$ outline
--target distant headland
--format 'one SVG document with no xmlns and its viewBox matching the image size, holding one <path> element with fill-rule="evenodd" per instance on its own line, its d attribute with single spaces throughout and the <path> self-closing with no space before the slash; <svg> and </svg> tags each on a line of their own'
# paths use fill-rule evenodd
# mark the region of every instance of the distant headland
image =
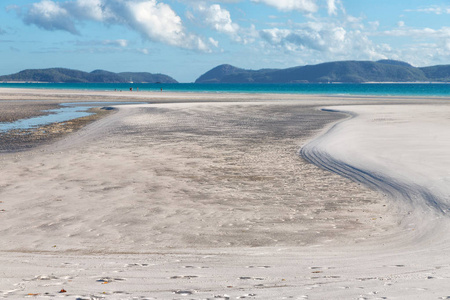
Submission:
<svg viewBox="0 0 450 300">
<path fill-rule="evenodd" d="M 382 60 L 378 61 L 345 61 L 331 62 L 314 65 L 301 66 L 284 69 L 273 69 L 247 70 L 239 68 L 226 64 L 218 66 L 207 72 L 197 79 L 195 83 L 329 83 L 333 82 L 350 83 L 383 82 L 450 82 L 450 65 L 445 65 L 417 68 L 405 62 L 390 60 Z"/>
<path fill-rule="evenodd" d="M 46 82 L 69 83 L 179 83 L 174 79 L 168 75 L 160 74 L 155 74 L 144 72 L 129 72 L 115 73 L 102 70 L 96 70 L 89 73 L 81 71 L 63 68 L 51 68 L 47 69 L 29 69 L 10 75 L 0 76 L 0 82 Z"/>
<path fill-rule="evenodd" d="M 271 69 L 249 70 L 240 68 L 227 64 L 219 65 L 200 76 L 194 83 L 268 83 L 347 83 L 390 82 L 394 83 L 405 82 L 450 82 L 450 65 L 441 65 L 425 67 L 415 67 L 405 62 L 393 60 L 381 60 L 377 61 L 339 61 L 281 69 Z M 51 68 L 47 69 L 29 69 L 10 75 L 0 76 L 0 82 L 50 82 L 73 83 L 178 83 L 178 81 L 168 75 L 143 72 L 129 72 L 115 73 L 102 70 L 96 70 L 89 73 L 81 71 L 63 68 Z"/>
</svg>

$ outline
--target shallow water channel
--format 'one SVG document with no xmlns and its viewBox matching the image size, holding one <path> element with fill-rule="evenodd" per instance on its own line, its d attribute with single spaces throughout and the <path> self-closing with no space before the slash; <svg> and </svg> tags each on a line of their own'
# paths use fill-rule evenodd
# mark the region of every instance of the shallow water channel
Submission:
<svg viewBox="0 0 450 300">
<path fill-rule="evenodd" d="M 94 114 L 88 111 L 96 107 L 108 107 L 117 105 L 136 104 L 139 102 L 81 102 L 79 103 L 66 103 L 60 104 L 61 107 L 56 109 L 46 110 L 43 112 L 48 112 L 48 114 L 41 116 L 18 120 L 13 122 L 0 122 L 0 132 L 5 132 L 11 130 L 24 130 L 36 128 L 54 123 L 64 122 L 79 118 L 88 116 Z"/>
</svg>

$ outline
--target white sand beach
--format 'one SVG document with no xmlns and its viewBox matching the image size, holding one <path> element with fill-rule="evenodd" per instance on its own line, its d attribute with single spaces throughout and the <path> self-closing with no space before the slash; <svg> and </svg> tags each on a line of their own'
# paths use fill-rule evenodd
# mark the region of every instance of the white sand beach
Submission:
<svg viewBox="0 0 450 300">
<path fill-rule="evenodd" d="M 47 105 L 77 101 L 136 101 L 144 103 L 117 106 L 115 112 L 59 139 L 26 151 L 0 154 L 0 298 L 73 299 L 444 299 L 450 299 L 449 216 L 450 172 L 449 99 L 439 98 L 377 97 L 251 94 L 133 93 L 0 89 L 0 107 L 20 102 L 32 105 Z"/>
</svg>

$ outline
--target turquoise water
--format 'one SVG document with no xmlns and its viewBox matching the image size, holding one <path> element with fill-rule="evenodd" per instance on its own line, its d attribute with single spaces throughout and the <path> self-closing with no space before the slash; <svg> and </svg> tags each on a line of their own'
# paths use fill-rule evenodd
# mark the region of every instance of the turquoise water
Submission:
<svg viewBox="0 0 450 300">
<path fill-rule="evenodd" d="M 135 92 L 137 87 L 141 91 L 161 91 L 161 87 L 163 91 L 184 92 L 203 92 L 226 93 L 277 93 L 284 94 L 288 93 L 299 94 L 331 94 L 354 95 L 396 95 L 419 96 L 450 96 L 450 84 L 434 84 L 429 83 L 419 84 L 316 84 L 198 84 L 190 83 L 168 84 L 134 84 L 128 83 L 122 84 L 100 83 L 0 83 L 0 88 L 19 88 L 54 89 L 100 90 L 107 91 L 119 91 L 128 92 L 131 86 Z"/>
<path fill-rule="evenodd" d="M 47 125 L 53 123 L 65 122 L 70 120 L 87 116 L 94 114 L 87 111 L 94 107 L 102 107 L 110 105 L 116 105 L 133 104 L 134 102 L 87 102 L 81 103 L 69 103 L 61 104 L 61 107 L 56 109 L 47 110 L 43 111 L 49 114 L 36 117 L 25 119 L 21 119 L 14 122 L 0 122 L 0 132 L 5 132 L 11 130 L 20 130 L 37 128 L 41 126 Z"/>
</svg>

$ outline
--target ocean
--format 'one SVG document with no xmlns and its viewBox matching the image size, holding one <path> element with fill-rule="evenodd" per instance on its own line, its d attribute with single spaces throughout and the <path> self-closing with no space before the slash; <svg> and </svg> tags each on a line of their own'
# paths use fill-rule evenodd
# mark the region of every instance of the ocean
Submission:
<svg viewBox="0 0 450 300">
<path fill-rule="evenodd" d="M 127 91 L 130 89 L 144 91 L 160 91 L 183 92 L 202 92 L 225 93 L 254 93 L 305 94 L 325 94 L 358 95 L 426 96 L 450 96 L 450 84 L 446 83 L 397 83 L 381 84 L 377 83 L 357 84 L 206 84 L 184 83 L 173 84 L 131 83 L 122 83 L 118 84 L 110 83 L 0 83 L 0 88 L 23 88 L 46 89 L 62 89 L 116 91 L 122 90 Z"/>
</svg>

